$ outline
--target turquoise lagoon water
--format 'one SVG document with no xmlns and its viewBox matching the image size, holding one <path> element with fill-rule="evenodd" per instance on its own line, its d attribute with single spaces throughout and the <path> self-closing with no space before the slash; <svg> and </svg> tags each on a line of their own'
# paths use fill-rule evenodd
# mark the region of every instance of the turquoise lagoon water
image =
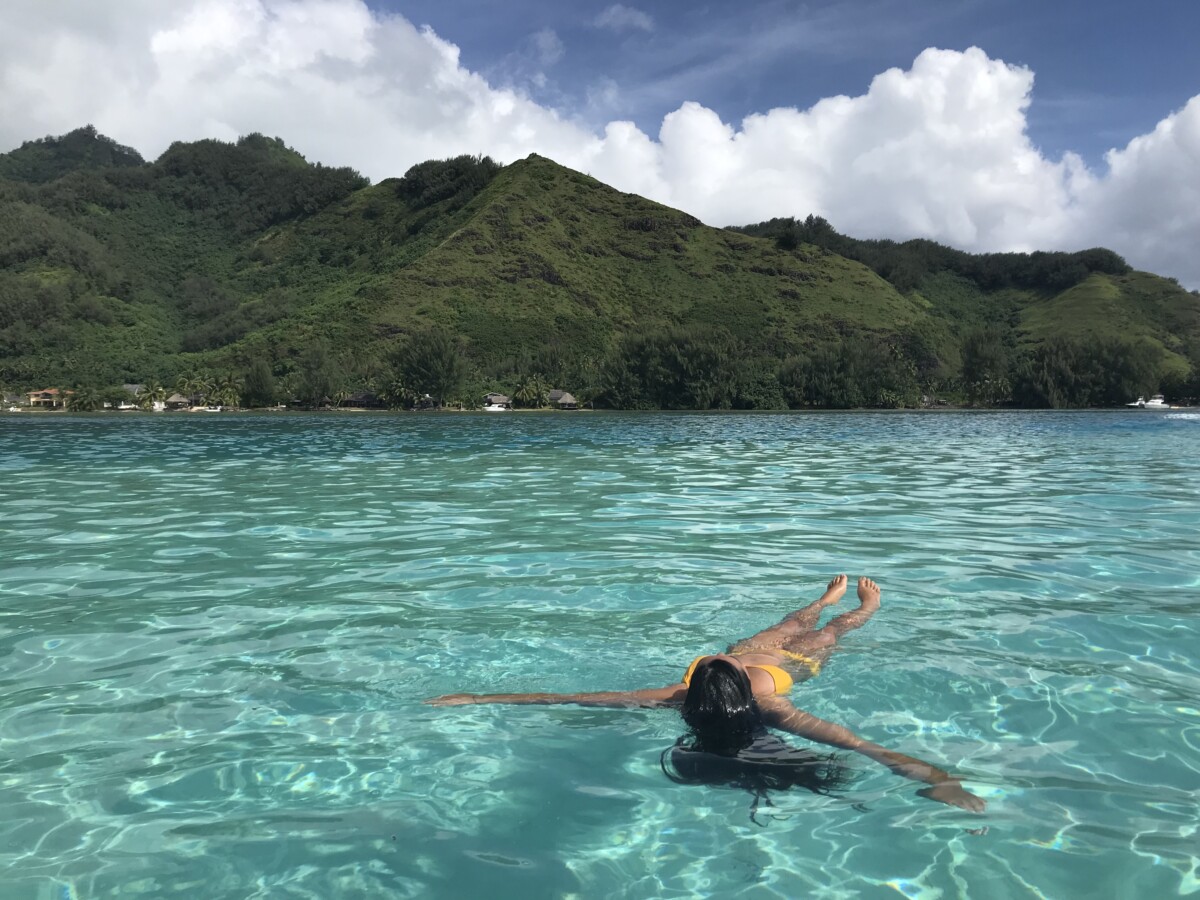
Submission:
<svg viewBox="0 0 1200 900">
<path fill-rule="evenodd" d="M 1200 604 L 1200 413 L 424 415 L 3 416 L 0 433 L 0 897 L 12 898 L 157 897 L 1170 897 L 1200 893 L 1200 680 L 1195 623 Z M 884 607 L 794 699 L 804 708 L 896 749 L 955 769 L 991 804 L 980 817 L 915 797 L 915 786 L 864 760 L 845 795 L 777 794 L 775 816 L 753 825 L 744 791 L 674 785 L 659 772 L 659 755 L 682 731 L 676 713 L 552 707 L 428 708 L 420 700 L 444 692 L 615 690 L 675 682 L 690 659 L 763 627 L 812 598 L 836 571 L 874 576 L 884 588 Z"/>
</svg>

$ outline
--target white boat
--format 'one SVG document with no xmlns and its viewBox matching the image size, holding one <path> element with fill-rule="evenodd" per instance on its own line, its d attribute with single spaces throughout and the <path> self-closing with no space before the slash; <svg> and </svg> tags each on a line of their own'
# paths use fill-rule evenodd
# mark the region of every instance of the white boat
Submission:
<svg viewBox="0 0 1200 900">
<path fill-rule="evenodd" d="M 1156 410 L 1167 410 L 1172 407 L 1166 402 L 1163 394 L 1153 394 L 1149 401 L 1140 396 L 1135 402 L 1125 404 L 1129 407 Z"/>
<path fill-rule="evenodd" d="M 498 404 L 488 404 L 483 407 L 483 411 L 488 412 L 505 412 L 510 411 L 510 407 Z"/>
</svg>

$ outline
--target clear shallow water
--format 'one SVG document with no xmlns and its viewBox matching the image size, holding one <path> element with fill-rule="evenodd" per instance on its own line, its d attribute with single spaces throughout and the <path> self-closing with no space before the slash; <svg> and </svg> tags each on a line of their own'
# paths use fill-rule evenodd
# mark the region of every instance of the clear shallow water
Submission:
<svg viewBox="0 0 1200 900">
<path fill-rule="evenodd" d="M 1200 413 L 1014 414 L 192 416 L 2 416 L 0 426 L 0 895 L 9 898 L 180 896 L 231 897 L 799 897 L 1167 897 L 1200 893 L 1200 672 L 1195 631 L 1200 598 Z M 745 792 L 672 785 L 658 770 L 658 754 L 682 732 L 676 713 L 559 707 L 426 708 L 419 700 L 443 692 L 614 690 L 675 682 L 689 660 L 767 625 L 811 599 L 835 571 L 873 575 L 884 587 L 884 607 L 793 700 L 892 748 L 953 768 L 991 802 L 982 818 L 914 797 L 915 786 L 867 763 L 847 796 L 775 795 L 779 818 L 753 826 Z"/>
</svg>

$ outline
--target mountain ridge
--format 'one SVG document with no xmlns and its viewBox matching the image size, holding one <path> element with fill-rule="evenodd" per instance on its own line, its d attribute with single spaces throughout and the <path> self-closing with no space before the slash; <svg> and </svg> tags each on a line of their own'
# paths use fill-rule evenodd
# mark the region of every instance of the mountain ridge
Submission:
<svg viewBox="0 0 1200 900">
<path fill-rule="evenodd" d="M 1014 382 L 1053 343 L 1128 343 L 1155 363 L 1135 376 L 1138 389 L 1192 390 L 1200 358 L 1200 298 L 1153 274 L 1132 272 L 1117 255 L 1102 249 L 1076 254 L 966 254 L 928 242 L 855 242 L 819 219 L 773 221 L 740 229 L 712 229 L 684 212 L 617 190 L 535 154 L 502 167 L 481 156 L 414 165 L 404 176 L 371 184 L 356 172 L 309 163 L 280 139 L 251 134 L 235 142 L 176 143 L 152 163 L 89 128 L 0 154 L 0 383 L 15 387 L 171 379 L 196 370 L 241 370 L 264 358 L 278 379 L 296 374 L 308 349 L 322 344 L 358 386 L 379 385 L 405 341 L 435 329 L 453 333 L 469 367 L 465 393 L 541 370 L 601 399 L 614 371 L 648 350 L 638 339 L 671 334 L 688 346 L 715 341 L 723 366 L 754 371 L 764 405 L 822 405 L 811 391 L 790 394 L 784 369 L 810 368 L 825 349 L 854 342 L 912 372 L 902 392 L 905 405 L 922 392 L 970 394 L 978 379 Z M 971 370 L 981 339 L 1006 361 L 989 374 Z M 734 391 L 713 402 L 737 404 Z"/>
</svg>

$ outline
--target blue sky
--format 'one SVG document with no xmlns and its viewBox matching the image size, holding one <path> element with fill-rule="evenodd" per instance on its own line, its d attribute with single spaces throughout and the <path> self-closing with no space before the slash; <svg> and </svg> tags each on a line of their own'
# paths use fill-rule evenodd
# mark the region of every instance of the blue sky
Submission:
<svg viewBox="0 0 1200 900">
<path fill-rule="evenodd" d="M 993 58 L 1032 69 L 1037 77 L 1028 118 L 1030 138 L 1051 158 L 1072 150 L 1097 165 L 1106 151 L 1152 129 L 1157 121 L 1200 91 L 1200 4 L 1191 0 L 1144 0 L 1138 5 L 1110 0 L 907 0 L 813 0 L 746 0 L 738 3 L 630 2 L 623 6 L 644 13 L 653 27 L 597 27 L 596 20 L 613 4 L 605 2 L 568 3 L 519 0 L 498 4 L 451 0 L 373 0 L 375 9 L 400 13 L 417 24 L 427 24 L 461 49 L 463 65 L 483 74 L 495 85 L 513 84 L 543 104 L 598 125 L 614 117 L 631 118 L 647 133 L 655 134 L 663 117 L 686 100 L 697 100 L 734 124 L 750 113 L 782 106 L 807 108 L 825 96 L 864 93 L 875 75 L 891 67 L 906 68 L 925 47 L 962 50 L 977 45 Z M 562 44 L 561 57 L 550 63 L 540 54 L 536 34 L 548 28 Z M 607 80 L 617 83 L 620 101 L 601 108 L 587 99 Z M 537 72 L 546 75 L 544 85 L 533 81 Z"/>
</svg>

